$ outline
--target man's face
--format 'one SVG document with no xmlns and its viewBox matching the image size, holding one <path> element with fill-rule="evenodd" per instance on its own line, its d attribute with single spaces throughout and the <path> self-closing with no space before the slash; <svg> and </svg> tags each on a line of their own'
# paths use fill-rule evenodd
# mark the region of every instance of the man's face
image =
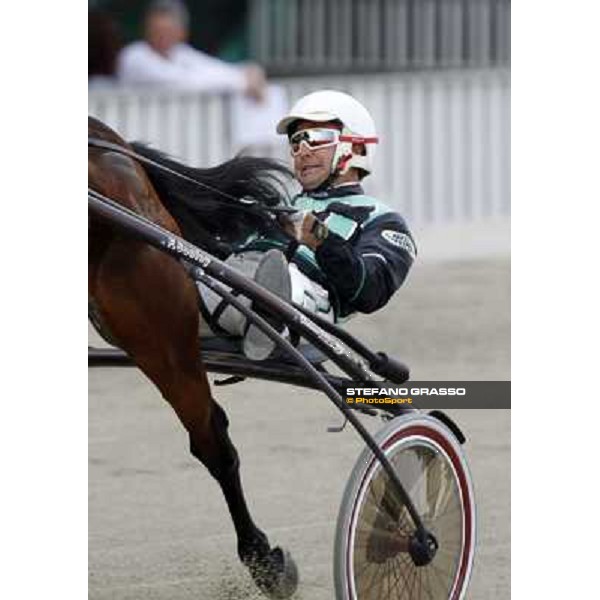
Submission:
<svg viewBox="0 0 600 600">
<path fill-rule="evenodd" d="M 304 190 L 312 190 L 318 188 L 329 176 L 331 172 L 331 166 L 336 147 L 332 146 L 312 150 L 308 148 L 306 144 L 301 143 L 299 153 L 293 156 L 293 165 L 295 176 L 302 186 Z M 335 123 L 322 123 L 310 121 L 300 121 L 296 127 L 295 132 L 312 128 L 328 128 L 336 130 L 340 129 Z"/>
<path fill-rule="evenodd" d="M 145 23 L 145 39 L 158 53 L 166 55 L 170 49 L 181 42 L 185 41 L 187 34 L 186 30 L 178 19 L 174 16 L 170 14 L 157 12 L 149 15 Z"/>
</svg>

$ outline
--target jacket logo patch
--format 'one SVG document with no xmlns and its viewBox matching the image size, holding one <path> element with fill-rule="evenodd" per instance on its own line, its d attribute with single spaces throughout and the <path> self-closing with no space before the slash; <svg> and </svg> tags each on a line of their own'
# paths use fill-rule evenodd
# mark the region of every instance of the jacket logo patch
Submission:
<svg viewBox="0 0 600 600">
<path fill-rule="evenodd" d="M 416 258 L 416 250 L 413 242 L 409 235 L 395 230 L 384 230 L 381 235 L 387 242 L 404 250 L 408 253 L 413 260 Z"/>
</svg>

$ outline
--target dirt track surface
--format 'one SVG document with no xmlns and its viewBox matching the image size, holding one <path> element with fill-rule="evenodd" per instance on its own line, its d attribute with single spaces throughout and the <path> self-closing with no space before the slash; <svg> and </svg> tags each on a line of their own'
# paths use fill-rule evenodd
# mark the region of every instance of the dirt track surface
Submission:
<svg viewBox="0 0 600 600">
<path fill-rule="evenodd" d="M 90 369 L 89 384 L 89 597 L 94 600 L 232 600 L 261 598 L 237 558 L 232 524 L 216 483 L 188 453 L 186 436 L 168 405 L 138 371 L 133 369 Z M 335 519 L 346 481 L 362 446 L 357 435 L 349 429 L 340 434 L 326 433 L 325 428 L 341 420 L 324 395 L 287 386 L 253 381 L 218 389 L 215 394 L 230 416 L 232 438 L 240 453 L 245 490 L 256 522 L 266 531 L 272 543 L 288 547 L 298 564 L 301 581 L 294 600 L 330 600 L 334 598 L 332 565 Z M 412 368 L 412 379 L 509 379 L 509 260 L 497 259 L 483 261 L 425 264 L 411 274 L 411 280 L 386 309 L 379 314 L 351 322 L 349 328 L 373 346 L 403 358 Z M 475 483 L 478 507 L 478 553 L 468 597 L 478 600 L 502 600 L 510 597 L 510 411 L 448 410 L 469 437 L 465 448 Z M 371 430 L 381 426 L 381 421 L 365 418 Z"/>
</svg>

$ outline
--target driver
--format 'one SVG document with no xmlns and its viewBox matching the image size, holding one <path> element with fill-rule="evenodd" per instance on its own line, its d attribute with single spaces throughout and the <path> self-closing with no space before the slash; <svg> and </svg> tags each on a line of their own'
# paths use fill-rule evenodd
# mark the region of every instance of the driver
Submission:
<svg viewBox="0 0 600 600">
<path fill-rule="evenodd" d="M 416 256 L 415 243 L 403 218 L 388 205 L 366 194 L 361 186 L 362 180 L 372 172 L 374 155 L 378 139 L 373 119 L 365 107 L 350 95 L 338 91 L 322 90 L 303 96 L 277 126 L 277 132 L 288 137 L 295 175 L 303 191 L 291 201 L 298 213 L 281 219 L 284 230 L 294 239 L 291 248 L 280 240 L 257 237 L 246 242 L 234 259 L 246 264 L 246 272 L 252 272 L 250 265 L 254 262 L 255 279 L 270 290 L 334 321 L 343 320 L 357 313 L 371 313 L 383 307 L 403 283 Z M 251 324 L 244 335 L 244 351 L 248 356 L 259 360 L 267 357 L 273 349 L 274 343 Z M 230 306 L 229 312 L 241 314 Z"/>
</svg>

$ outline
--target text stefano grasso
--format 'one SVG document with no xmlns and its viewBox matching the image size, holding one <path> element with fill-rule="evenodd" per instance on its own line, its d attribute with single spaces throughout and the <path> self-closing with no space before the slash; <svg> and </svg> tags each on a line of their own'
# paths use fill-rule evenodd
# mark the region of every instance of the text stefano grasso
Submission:
<svg viewBox="0 0 600 600">
<path fill-rule="evenodd" d="M 409 388 L 360 388 L 346 388 L 346 392 L 348 396 L 358 395 L 369 396 L 403 396 L 412 395 L 416 396 L 421 395 L 466 395 L 466 388 L 449 388 L 443 387 L 439 388 L 433 387 Z"/>
</svg>

